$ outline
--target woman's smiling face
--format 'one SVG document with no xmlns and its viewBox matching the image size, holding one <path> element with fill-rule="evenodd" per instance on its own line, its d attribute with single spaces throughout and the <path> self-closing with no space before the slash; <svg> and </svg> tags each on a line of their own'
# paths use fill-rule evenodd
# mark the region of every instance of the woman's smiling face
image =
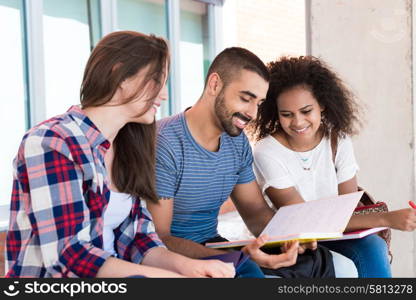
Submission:
<svg viewBox="0 0 416 300">
<path fill-rule="evenodd" d="M 318 102 L 312 94 L 306 87 L 298 86 L 284 92 L 280 94 L 276 101 L 278 109 L 279 121 L 281 127 L 288 137 L 300 142 L 303 140 L 309 140 L 314 137 L 320 128 L 323 108 L 319 104 Z"/>
</svg>

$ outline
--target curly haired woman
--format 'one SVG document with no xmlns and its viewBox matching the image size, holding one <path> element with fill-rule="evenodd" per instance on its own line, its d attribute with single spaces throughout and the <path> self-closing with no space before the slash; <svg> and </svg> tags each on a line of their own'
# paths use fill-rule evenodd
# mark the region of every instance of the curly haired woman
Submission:
<svg viewBox="0 0 416 300">
<path fill-rule="evenodd" d="M 270 85 L 266 99 L 259 108 L 258 117 L 250 131 L 257 141 L 254 150 L 254 167 L 256 175 L 263 192 L 277 209 L 284 206 L 340 194 L 355 192 L 358 188 L 356 174 L 359 169 L 356 161 L 350 136 L 356 134 L 359 123 L 359 110 L 352 94 L 334 72 L 329 69 L 322 60 L 309 56 L 304 57 L 283 57 L 268 65 L 271 75 Z M 391 272 L 386 243 L 376 234 L 361 239 L 327 242 L 325 246 L 352 259 L 356 265 L 360 277 L 391 277 Z M 350 219 L 346 231 L 385 226 L 410 232 L 416 228 L 416 210 L 408 208 L 386 213 L 375 213 L 368 215 L 355 215 Z"/>
</svg>

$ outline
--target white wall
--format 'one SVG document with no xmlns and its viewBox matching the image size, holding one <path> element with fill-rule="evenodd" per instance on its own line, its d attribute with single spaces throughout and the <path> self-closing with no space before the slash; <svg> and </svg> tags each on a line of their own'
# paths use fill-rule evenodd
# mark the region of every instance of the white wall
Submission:
<svg viewBox="0 0 416 300">
<path fill-rule="evenodd" d="M 345 81 L 352 89 L 364 107 L 365 126 L 354 140 L 356 155 L 361 168 L 358 177 L 359 183 L 379 200 L 387 202 L 391 210 L 408 207 L 407 201 L 414 199 L 414 144 L 412 90 L 412 2 L 408 0 L 312 0 L 310 6 L 311 54 L 323 58 Z M 394 257 L 392 267 L 394 277 L 416 277 L 416 234 L 393 230 L 392 249 Z"/>
</svg>

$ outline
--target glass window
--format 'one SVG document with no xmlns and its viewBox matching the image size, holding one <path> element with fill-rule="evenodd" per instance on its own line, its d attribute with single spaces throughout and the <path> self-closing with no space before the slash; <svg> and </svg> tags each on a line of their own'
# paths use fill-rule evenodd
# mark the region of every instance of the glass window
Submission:
<svg viewBox="0 0 416 300">
<path fill-rule="evenodd" d="M 8 205 L 10 201 L 12 186 L 12 162 L 17 152 L 19 144 L 27 126 L 26 109 L 25 78 L 23 45 L 23 1 L 9 0 L 0 0 L 0 38 L 1 42 L 0 53 L 0 119 L 1 137 L 3 142 L 0 151 L 0 205 Z"/>
<path fill-rule="evenodd" d="M 153 34 L 167 38 L 167 30 L 165 6 L 165 0 L 117 0 L 117 21 L 118 23 L 117 28 L 121 30 L 132 30 L 148 34 Z"/>
<path fill-rule="evenodd" d="M 167 38 L 167 27 L 166 6 L 164 0 L 117 0 L 117 29 L 122 30 L 131 30 L 141 32 L 147 34 L 154 34 L 162 37 Z M 156 120 L 169 115 L 169 104 L 165 100 L 162 104 L 161 109 L 157 111 Z"/>
<path fill-rule="evenodd" d="M 90 1 L 84 0 L 43 0 L 43 7 L 44 9 L 43 14 L 45 77 L 46 116 L 49 117 L 65 112 L 71 105 L 79 103 L 79 93 L 83 75 L 84 68 L 90 54 L 91 40 L 94 34 L 90 32 L 90 20 L 92 16 L 89 13 Z"/>
<path fill-rule="evenodd" d="M 91 50 L 98 42 L 101 38 L 102 36 L 102 32 L 100 24 L 101 20 L 100 15 L 100 0 L 87 0 L 88 10 L 89 27 L 90 37 Z"/>
<path fill-rule="evenodd" d="M 180 45 L 181 97 L 181 110 L 193 105 L 199 98 L 203 90 L 204 84 L 204 78 L 210 63 L 209 52 L 209 47 L 210 39 L 208 27 L 208 23 L 207 4 L 189 0 L 182 0 L 180 3 L 181 12 L 180 10 Z"/>
</svg>

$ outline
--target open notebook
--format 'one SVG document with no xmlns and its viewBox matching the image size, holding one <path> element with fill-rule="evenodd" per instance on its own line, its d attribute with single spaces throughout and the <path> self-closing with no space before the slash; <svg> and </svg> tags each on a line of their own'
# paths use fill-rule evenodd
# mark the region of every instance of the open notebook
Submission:
<svg viewBox="0 0 416 300">
<path fill-rule="evenodd" d="M 363 194 L 363 191 L 353 193 L 287 206 L 281 207 L 276 213 L 264 229 L 261 235 L 266 234 L 270 237 L 265 246 L 271 246 L 280 245 L 287 241 L 294 240 L 298 240 L 301 242 L 307 242 L 311 240 L 321 240 L 326 239 L 341 238 L 351 216 L 356 206 Z M 214 243 L 207 243 L 206 246 L 212 248 L 221 248 L 240 247 L 251 243 L 253 239 L 248 240 L 244 240 Z"/>
<path fill-rule="evenodd" d="M 342 236 L 338 238 L 334 238 L 325 240 L 320 240 L 323 241 L 336 241 L 341 240 L 356 239 L 365 237 L 372 234 L 377 233 L 386 229 L 388 229 L 388 227 L 373 227 L 375 228 L 357 230 L 357 231 L 344 232 Z"/>
</svg>

